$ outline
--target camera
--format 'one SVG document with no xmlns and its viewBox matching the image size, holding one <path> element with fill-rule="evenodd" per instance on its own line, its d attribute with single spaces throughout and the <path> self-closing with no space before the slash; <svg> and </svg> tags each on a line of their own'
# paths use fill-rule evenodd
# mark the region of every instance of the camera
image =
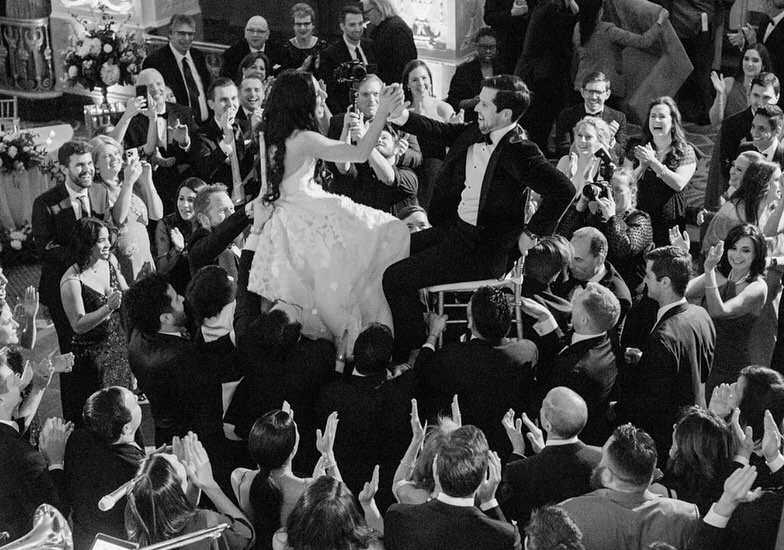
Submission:
<svg viewBox="0 0 784 550">
<path fill-rule="evenodd" d="M 595 179 L 596 182 L 602 181 L 606 182 L 610 182 L 614 174 L 615 166 L 608 152 L 601 146 L 594 154 L 600 161 L 600 166 Z"/>
<path fill-rule="evenodd" d="M 609 197 L 611 192 L 610 185 L 606 182 L 602 181 L 598 181 L 593 183 L 586 183 L 582 189 L 583 196 L 590 201 L 594 201 L 598 198 L 602 198 Z"/>
<path fill-rule="evenodd" d="M 352 61 L 343 62 L 338 65 L 334 72 L 334 78 L 339 83 L 358 83 L 365 79 L 369 71 L 368 69 L 368 65 L 359 60 L 350 60 Z"/>
</svg>

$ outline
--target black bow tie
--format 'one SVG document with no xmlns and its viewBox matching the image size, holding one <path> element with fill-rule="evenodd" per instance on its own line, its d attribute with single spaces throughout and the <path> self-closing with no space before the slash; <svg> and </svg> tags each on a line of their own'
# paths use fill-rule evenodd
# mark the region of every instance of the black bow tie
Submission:
<svg viewBox="0 0 784 550">
<path fill-rule="evenodd" d="M 164 112 L 165 113 L 159 113 L 158 112 L 157 117 L 166 119 L 168 115 Z"/>
<path fill-rule="evenodd" d="M 480 144 L 478 143 L 483 143 L 489 146 L 493 144 L 493 142 L 491 138 L 489 133 L 487 134 L 481 134 L 476 138 L 475 143 Z"/>
</svg>

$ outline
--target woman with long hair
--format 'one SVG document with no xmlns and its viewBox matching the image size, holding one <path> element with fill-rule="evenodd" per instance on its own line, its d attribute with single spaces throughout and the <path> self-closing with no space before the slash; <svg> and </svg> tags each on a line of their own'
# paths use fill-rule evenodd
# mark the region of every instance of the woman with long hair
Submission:
<svg viewBox="0 0 784 550">
<path fill-rule="evenodd" d="M 682 232 L 685 228 L 685 217 L 686 205 L 683 190 L 691 179 L 696 169 L 696 155 L 691 145 L 687 142 L 680 112 L 674 100 L 666 95 L 655 99 L 650 103 L 648 111 L 648 122 L 643 127 L 643 142 L 632 149 L 634 161 L 627 160 L 627 167 L 633 167 L 638 184 L 637 208 L 650 214 L 653 232 L 653 242 L 656 247 L 669 245 L 669 229 L 677 225 Z"/>
<path fill-rule="evenodd" d="M 750 364 L 749 338 L 766 302 L 768 288 L 764 278 L 767 254 L 766 238 L 756 225 L 744 224 L 731 229 L 725 240 L 710 249 L 705 261 L 703 274 L 689 281 L 686 293 L 686 299 L 702 299 L 702 304 L 713 320 L 716 331 L 716 340 L 713 363 L 706 385 L 706 398 L 710 396 L 714 387 L 722 383 L 732 383 L 736 381 L 741 369 Z"/>
<path fill-rule="evenodd" d="M 72 350 L 74 356 L 73 377 L 78 379 L 79 401 L 83 404 L 92 393 L 104 387 L 122 386 L 133 390 L 134 384 L 127 356 L 126 336 L 119 311 L 123 293 L 128 287 L 119 267 L 117 260 L 111 252 L 111 245 L 108 228 L 103 222 L 93 218 L 84 218 L 77 221 L 70 241 L 76 261 L 61 278 L 60 289 L 63 307 L 73 329 Z"/>
<path fill-rule="evenodd" d="M 770 55 L 766 47 L 760 43 L 746 45 L 742 53 L 740 63 L 736 73 L 732 76 L 724 77 L 714 71 L 711 72 L 711 80 L 716 93 L 714 102 L 709 112 L 709 116 L 711 124 L 718 125 L 726 118 L 743 110 L 748 107 L 748 95 L 753 78 L 761 72 L 771 72 L 771 62 Z"/>
<path fill-rule="evenodd" d="M 227 522 L 230 526 L 217 538 L 211 538 L 190 544 L 188 548 L 202 550 L 244 550 L 251 547 L 254 537 L 253 529 L 243 514 L 220 489 L 213 476 L 209 457 L 195 435 L 189 434 L 181 440 L 174 438 L 175 455 L 161 453 L 148 456 L 140 465 L 132 487 L 128 493 L 125 511 L 125 526 L 129 540 L 142 546 L 154 544 Z M 216 511 L 197 508 L 198 491 L 193 489 L 201 490 L 211 501 Z"/>
<path fill-rule="evenodd" d="M 574 185 L 576 190 L 575 197 L 583 197 L 582 190 L 586 183 L 593 182 L 600 168 L 600 159 L 594 154 L 601 149 L 607 151 L 611 149 L 610 143 L 613 133 L 608 124 L 599 117 L 591 116 L 586 116 L 577 123 L 574 128 L 574 139 L 568 155 L 564 155 L 558 162 L 557 169 L 566 175 Z"/>
<path fill-rule="evenodd" d="M 277 77 L 271 89 L 264 115 L 269 177 L 265 198 L 275 209 L 261 230 L 257 229 L 266 216 L 254 215 L 254 230 L 259 233 L 249 279 L 249 290 L 269 299 L 298 304 L 303 308 L 302 333 L 305 337 L 335 340 L 350 351 L 361 328 L 375 321 L 392 327 L 391 314 L 381 286 L 382 273 L 389 265 L 408 256 L 410 239 L 406 225 L 393 216 L 355 203 L 346 197 L 330 194 L 313 182 L 317 159 L 334 162 L 365 162 L 377 143 L 386 119 L 393 111 L 402 109 L 403 92 L 397 84 L 382 89 L 377 113 L 364 136 L 356 145 L 328 139 L 318 131 L 318 119 L 324 109 L 325 94 L 311 74 L 294 71 L 286 71 Z"/>
<path fill-rule="evenodd" d="M 191 235 L 194 230 L 194 211 L 193 206 L 195 197 L 199 190 L 207 185 L 204 181 L 195 177 L 188 177 L 177 188 L 176 210 L 159 221 L 156 230 L 156 250 L 157 254 L 156 265 L 158 271 L 167 276 L 171 285 L 179 295 L 184 295 L 186 287 L 191 278 L 187 255 L 188 246 Z"/>
</svg>

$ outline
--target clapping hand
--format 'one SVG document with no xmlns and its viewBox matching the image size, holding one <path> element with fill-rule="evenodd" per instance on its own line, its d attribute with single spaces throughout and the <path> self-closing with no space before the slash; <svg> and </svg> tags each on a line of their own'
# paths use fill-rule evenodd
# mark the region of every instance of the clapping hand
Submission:
<svg viewBox="0 0 784 550">
<path fill-rule="evenodd" d="M 323 434 L 321 429 L 317 429 L 317 436 L 316 446 L 318 451 L 325 456 L 332 457 L 334 444 L 338 422 L 338 414 L 335 410 L 328 417 Z"/>
<path fill-rule="evenodd" d="M 115 311 L 121 307 L 122 297 L 122 291 L 116 290 L 111 292 L 108 296 L 106 305 L 110 310 Z"/>
<path fill-rule="evenodd" d="M 458 426 L 462 426 L 462 419 L 457 394 L 455 394 L 451 403 L 451 418 Z"/>
<path fill-rule="evenodd" d="M 539 454 L 545 446 L 544 436 L 542 430 L 529 419 L 526 413 L 523 413 L 522 420 L 528 430 L 527 438 L 529 439 L 535 454 Z"/>
<path fill-rule="evenodd" d="M 374 498 L 374 497 L 378 490 L 379 484 L 379 465 L 375 465 L 370 482 L 365 482 L 363 488 L 358 496 L 358 500 L 363 507 L 370 505 Z"/>
<path fill-rule="evenodd" d="M 761 451 L 768 464 L 780 455 L 782 435 L 770 411 L 766 409 L 764 416 L 764 434 L 761 446 Z"/>
<path fill-rule="evenodd" d="M 395 83 L 385 87 L 382 91 L 379 101 L 378 113 L 381 113 L 384 118 L 390 118 L 395 119 L 400 116 L 410 103 L 404 101 L 404 96 L 401 84 Z"/>
<path fill-rule="evenodd" d="M 745 429 L 741 427 L 739 421 L 740 409 L 736 407 L 733 411 L 730 424 L 736 443 L 737 451 L 737 455 L 746 457 L 748 459 L 752 454 L 754 446 L 753 431 L 751 427 L 746 425 Z"/>
<path fill-rule="evenodd" d="M 734 384 L 728 384 L 724 383 L 714 388 L 709 404 L 709 409 L 721 417 L 726 418 L 740 403 L 740 396 L 735 393 L 736 389 Z"/>
<path fill-rule="evenodd" d="M 289 403 L 289 402 L 284 400 L 284 401 L 281 407 L 281 411 L 289 415 L 292 420 L 294 419 L 294 412 Z"/>
<path fill-rule="evenodd" d="M 488 469 L 485 480 L 482 483 L 477 493 L 477 497 L 482 505 L 494 499 L 496 491 L 501 481 L 501 472 L 502 470 L 500 458 L 496 452 L 490 451 L 488 454 Z"/>
<path fill-rule="evenodd" d="M 707 273 L 715 269 L 722 257 L 724 248 L 722 243 L 724 242 L 720 241 L 718 243 L 710 248 L 705 260 L 704 265 L 704 271 Z"/>
<path fill-rule="evenodd" d="M 669 235 L 670 244 L 679 248 L 685 252 L 689 253 L 690 251 L 691 244 L 689 235 L 687 231 L 680 232 L 679 228 L 676 226 L 672 226 L 674 227 L 670 228 Z"/>
<path fill-rule="evenodd" d="M 426 421 L 424 428 L 422 425 L 419 417 L 417 399 L 411 399 L 411 417 L 410 421 L 412 430 L 412 440 L 421 442 L 424 438 L 427 425 Z"/>
<path fill-rule="evenodd" d="M 718 96 L 724 96 L 726 92 L 726 78 L 721 74 L 717 74 L 717 71 L 712 71 L 710 75 L 711 82 Z"/>
<path fill-rule="evenodd" d="M 757 472 L 754 466 L 747 465 L 742 468 L 735 470 L 726 480 L 724 484 L 724 490 L 719 500 L 714 507 L 714 512 L 724 517 L 730 517 L 740 503 L 750 502 L 758 498 L 762 493 L 762 488 L 760 487 L 752 491 L 751 489 L 757 476 Z"/>
<path fill-rule="evenodd" d="M 186 146 L 190 140 L 189 135 L 189 130 L 187 125 L 182 123 L 178 118 L 175 123 L 174 127 L 168 125 L 168 132 L 169 136 L 181 146 Z"/>
<path fill-rule="evenodd" d="M 513 453 L 524 456 L 525 448 L 525 440 L 522 431 L 522 418 L 515 419 L 515 412 L 513 409 L 509 409 L 502 419 L 502 424 L 511 443 L 513 448 Z"/>
<path fill-rule="evenodd" d="M 74 357 L 73 353 L 62 354 L 58 354 L 58 350 L 54 350 L 48 354 L 45 359 L 36 365 L 36 370 L 40 373 L 51 377 L 51 373 L 58 372 L 56 373 L 71 372 L 74 364 Z"/>
<path fill-rule="evenodd" d="M 647 166 L 654 162 L 656 158 L 656 154 L 649 142 L 644 145 L 635 146 L 634 151 L 634 155 L 640 162 L 642 164 Z"/>
<path fill-rule="evenodd" d="M 23 310 L 26 316 L 35 318 L 39 309 L 39 295 L 35 286 L 31 285 L 25 289 L 25 295 L 23 301 Z"/>
<path fill-rule="evenodd" d="M 66 443 L 74 428 L 72 422 L 66 422 L 60 418 L 49 418 L 45 423 L 39 438 L 39 450 L 46 459 L 49 466 L 56 464 L 63 464 Z"/>
<path fill-rule="evenodd" d="M 181 251 L 185 248 L 185 240 L 183 235 L 179 229 L 176 227 L 170 230 L 170 239 L 172 244 L 176 250 Z"/>
<path fill-rule="evenodd" d="M 616 120 L 614 120 L 609 123 L 610 131 L 611 136 L 613 136 L 613 139 L 620 127 L 620 123 Z"/>
<path fill-rule="evenodd" d="M 185 460 L 184 464 L 189 478 L 194 485 L 200 489 L 216 486 L 209 458 L 202 444 L 196 435 L 190 432 L 182 439 L 183 451 Z"/>
</svg>

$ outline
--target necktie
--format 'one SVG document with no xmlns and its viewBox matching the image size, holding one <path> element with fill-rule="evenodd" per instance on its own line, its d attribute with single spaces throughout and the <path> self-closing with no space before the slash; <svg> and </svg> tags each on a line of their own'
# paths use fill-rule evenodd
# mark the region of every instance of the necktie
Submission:
<svg viewBox="0 0 784 550">
<path fill-rule="evenodd" d="M 79 201 L 81 209 L 80 218 L 87 218 L 90 216 L 90 212 L 89 205 L 87 201 L 87 195 L 78 195 L 77 198 Z"/>
<path fill-rule="evenodd" d="M 232 201 L 236 204 L 244 202 L 244 194 L 238 156 L 238 144 L 242 139 L 240 135 L 238 140 L 238 135 L 239 129 L 235 126 L 233 126 L 234 134 L 234 145 L 231 153 L 229 157 L 230 161 L 232 176 Z"/>
<path fill-rule="evenodd" d="M 182 57 L 182 68 L 188 94 L 189 98 L 189 103 L 192 113 L 200 120 L 202 115 L 200 105 L 198 87 L 191 70 L 190 65 L 186 57 Z"/>
</svg>

